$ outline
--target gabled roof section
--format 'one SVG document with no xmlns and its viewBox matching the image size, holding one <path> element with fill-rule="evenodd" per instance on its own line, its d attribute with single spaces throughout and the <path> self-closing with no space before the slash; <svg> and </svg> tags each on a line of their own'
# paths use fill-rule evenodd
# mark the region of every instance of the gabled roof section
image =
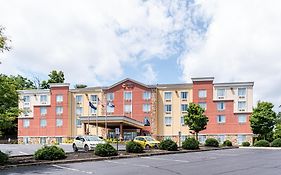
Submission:
<svg viewBox="0 0 281 175">
<path fill-rule="evenodd" d="M 142 86 L 147 88 L 151 88 L 154 86 L 147 85 L 132 79 L 128 78 L 124 79 L 114 84 L 113 85 L 106 88 L 105 89 L 107 90 L 117 86 L 127 81 L 130 81 L 134 83 Z"/>
</svg>

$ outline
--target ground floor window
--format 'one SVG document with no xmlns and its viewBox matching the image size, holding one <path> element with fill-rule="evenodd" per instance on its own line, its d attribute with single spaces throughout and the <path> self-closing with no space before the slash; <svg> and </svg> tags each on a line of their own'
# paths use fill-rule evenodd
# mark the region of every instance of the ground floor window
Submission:
<svg viewBox="0 0 281 175">
<path fill-rule="evenodd" d="M 240 145 L 244 142 L 246 141 L 246 135 L 238 135 L 237 141 L 238 139 L 238 144 Z"/>
<path fill-rule="evenodd" d="M 182 134 L 181 139 L 182 142 L 186 140 L 188 137 L 187 135 L 183 135 Z"/>
<path fill-rule="evenodd" d="M 219 135 L 218 134 L 217 139 L 219 143 L 223 143 L 225 140 L 225 135 Z"/>
<path fill-rule="evenodd" d="M 62 137 L 56 137 L 56 143 L 62 143 Z"/>
<path fill-rule="evenodd" d="M 199 135 L 198 138 L 200 143 L 203 144 L 205 143 L 206 139 L 206 135 Z"/>
<path fill-rule="evenodd" d="M 46 137 L 40 137 L 40 144 L 43 144 L 41 145 L 46 144 Z"/>
<path fill-rule="evenodd" d="M 130 140 L 132 140 L 137 136 L 137 132 L 124 132 L 124 135 L 123 136 L 125 141 Z"/>
<path fill-rule="evenodd" d="M 28 144 L 30 139 L 28 138 L 30 137 L 23 137 L 23 142 L 24 144 Z"/>
</svg>

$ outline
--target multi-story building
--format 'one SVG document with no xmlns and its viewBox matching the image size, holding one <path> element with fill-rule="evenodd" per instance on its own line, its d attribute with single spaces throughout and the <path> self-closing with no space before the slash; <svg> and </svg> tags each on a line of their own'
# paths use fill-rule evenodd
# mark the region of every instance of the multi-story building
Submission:
<svg viewBox="0 0 281 175">
<path fill-rule="evenodd" d="M 176 141 L 183 140 L 193 134 L 184 123 L 184 115 L 186 115 L 189 103 L 193 102 L 198 104 L 205 109 L 205 113 L 209 120 L 206 130 L 199 133 L 199 138 L 202 143 L 208 137 L 214 137 L 221 141 L 228 139 L 235 143 L 239 144 L 243 141 L 251 141 L 252 133 L 249 122 L 249 116 L 252 112 L 253 98 L 253 82 L 223 83 L 214 83 L 212 77 L 205 78 L 193 78 L 191 84 L 168 84 L 146 85 L 131 79 L 125 79 L 111 86 L 105 87 L 93 87 L 69 90 L 69 84 L 51 84 L 50 90 L 27 90 L 19 91 L 20 97 L 19 107 L 24 111 L 19 117 L 18 127 L 19 129 L 18 136 L 19 140 L 25 143 L 40 143 L 61 142 L 65 139 L 84 134 L 91 134 L 106 137 L 115 137 L 115 131 L 120 132 L 120 138 L 126 140 L 132 139 L 138 135 L 151 135 L 156 138 L 161 139 L 170 138 Z"/>
</svg>

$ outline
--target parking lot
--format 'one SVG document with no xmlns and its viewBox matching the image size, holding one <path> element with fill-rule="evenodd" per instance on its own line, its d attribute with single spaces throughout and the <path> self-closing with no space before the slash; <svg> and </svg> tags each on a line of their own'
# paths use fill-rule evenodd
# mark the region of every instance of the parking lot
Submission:
<svg viewBox="0 0 281 175">
<path fill-rule="evenodd" d="M 1 172 L 1 175 L 11 175 L 26 174 L 30 175 L 35 174 L 74 175 L 81 174 L 96 174 L 105 175 L 113 174 L 117 175 L 132 174 L 136 175 L 139 174 L 152 174 L 156 175 L 169 174 L 185 174 L 193 175 L 197 174 L 204 175 L 202 174 L 215 175 L 260 175 L 258 174 L 267 175 L 281 175 L 281 150 L 235 149 L 231 150 L 225 150 L 202 152 L 179 154 L 157 156 L 134 158 L 129 159 L 109 160 L 97 162 L 88 162 L 67 164 L 49 165 L 29 167 L 22 167 L 5 170 Z"/>
</svg>

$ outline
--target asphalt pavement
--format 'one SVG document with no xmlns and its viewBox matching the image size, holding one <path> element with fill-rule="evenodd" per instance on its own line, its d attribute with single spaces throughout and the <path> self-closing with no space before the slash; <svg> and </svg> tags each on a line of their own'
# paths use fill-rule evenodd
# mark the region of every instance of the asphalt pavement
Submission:
<svg viewBox="0 0 281 175">
<path fill-rule="evenodd" d="M 41 166 L 21 167 L 4 170 L 0 173 L 2 175 L 36 175 L 41 174 L 64 175 L 81 175 L 85 174 L 114 175 L 134 174 L 135 175 L 144 174 L 151 175 L 149 174 L 158 175 L 171 175 L 175 174 L 182 175 L 255 175 L 281 175 L 281 150 L 244 149 L 232 149 L 230 150 L 224 150 L 178 154 L 134 158 L 126 159 L 110 160 L 95 162 L 85 162 L 68 164 L 48 165 Z"/>
</svg>

